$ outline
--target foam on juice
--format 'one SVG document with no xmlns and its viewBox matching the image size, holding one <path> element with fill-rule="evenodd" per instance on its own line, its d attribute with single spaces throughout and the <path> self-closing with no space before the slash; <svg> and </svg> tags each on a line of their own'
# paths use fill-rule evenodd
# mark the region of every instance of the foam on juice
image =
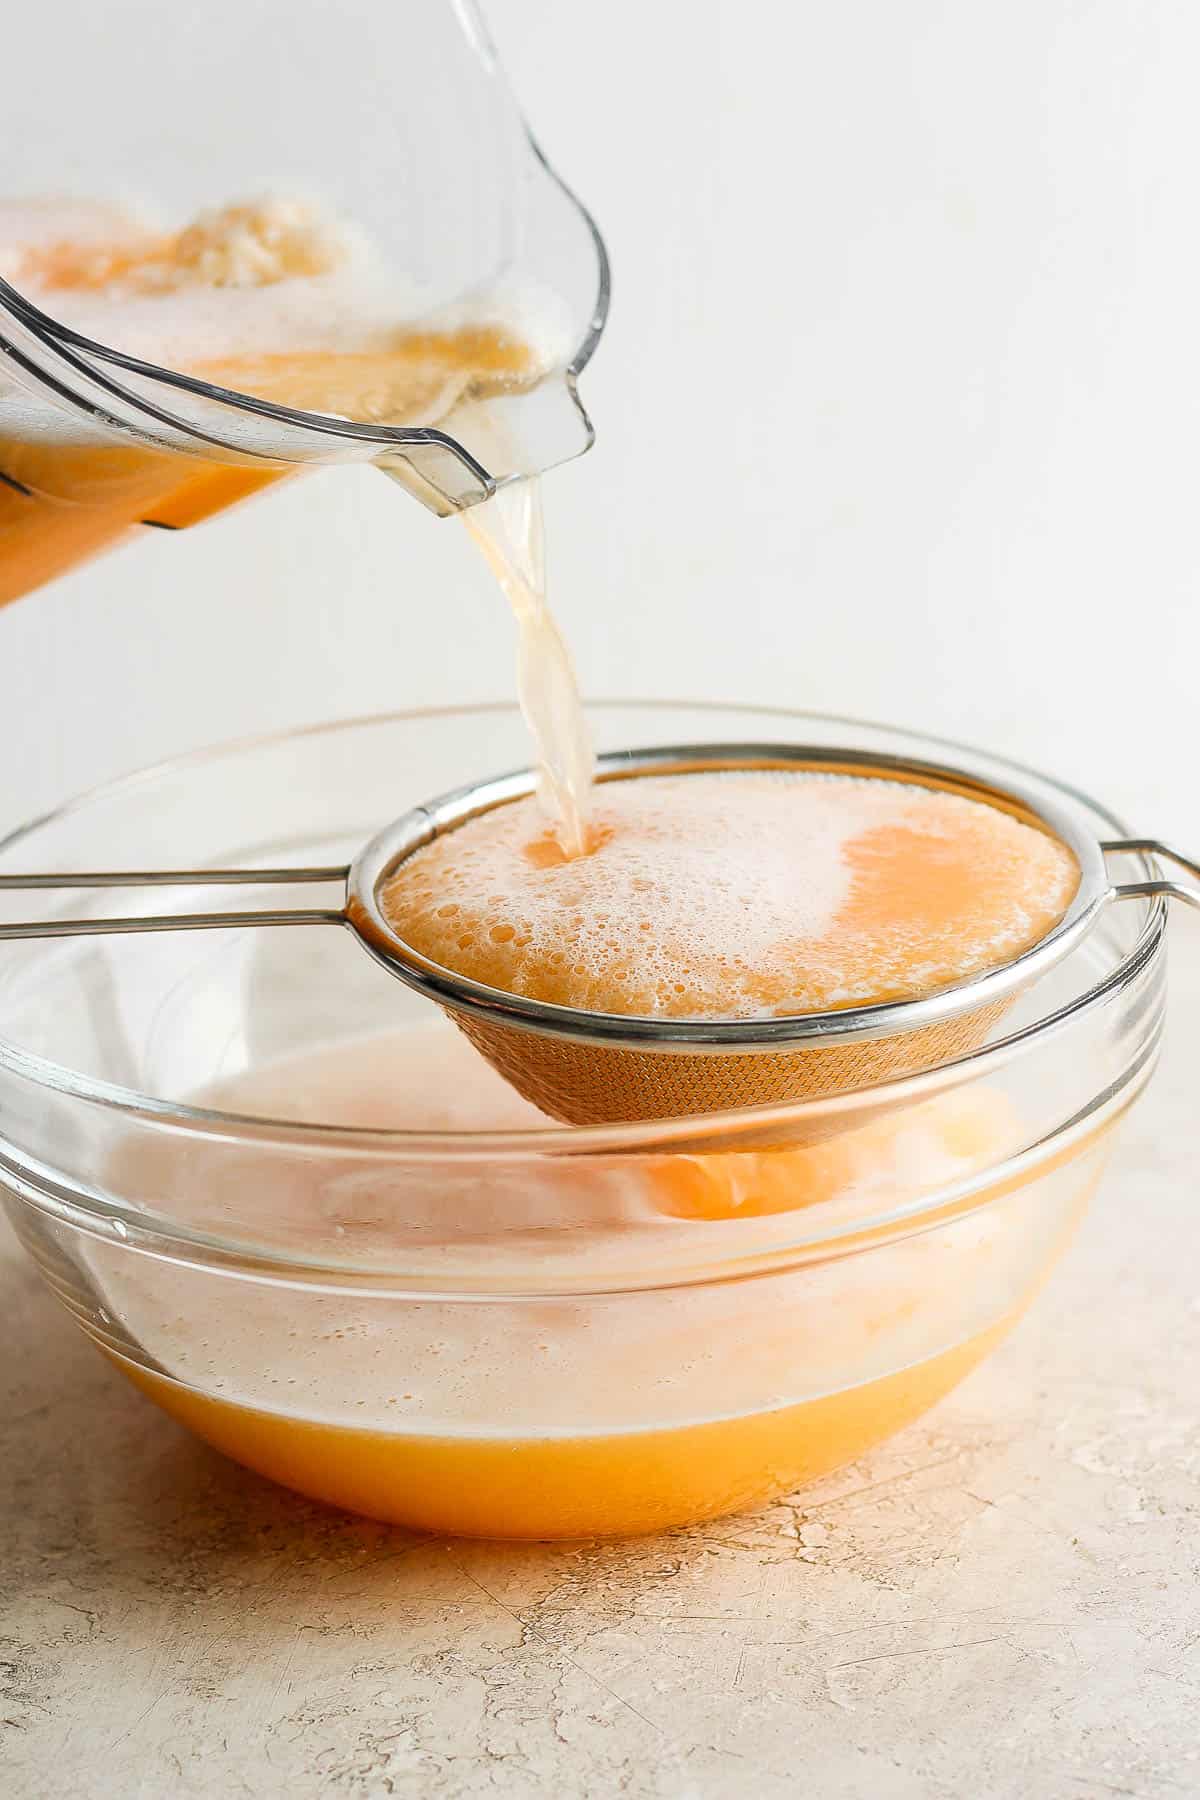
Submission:
<svg viewBox="0 0 1200 1800">
<path fill-rule="evenodd" d="M 0 202 L 0 273 L 56 320 L 85 337 L 179 371 L 253 367 L 328 355 L 437 360 L 450 343 L 475 353 L 471 377 L 515 379 L 550 367 L 567 349 L 568 325 L 559 301 L 545 290 L 503 282 L 452 305 L 432 306 L 427 292 L 384 259 L 363 232 L 308 201 L 283 197 L 236 203 L 204 213 L 176 231 L 107 205 Z M 65 413 L 55 415 L 61 435 L 87 430 L 81 417 Z M 0 401 L 15 405 L 16 392 L 4 381 Z"/>
<path fill-rule="evenodd" d="M 1062 843 L 993 806 L 910 782 L 753 770 L 605 782 L 594 795 L 587 854 L 564 860 L 528 801 L 494 808 L 430 843 L 403 862 L 384 891 L 384 908 L 401 937 L 432 960 L 493 988 L 583 1010 L 649 1017 L 733 1019 L 820 1011 L 922 996 L 997 967 L 1039 940 L 1063 915 L 1078 885 L 1078 867 Z"/>
</svg>

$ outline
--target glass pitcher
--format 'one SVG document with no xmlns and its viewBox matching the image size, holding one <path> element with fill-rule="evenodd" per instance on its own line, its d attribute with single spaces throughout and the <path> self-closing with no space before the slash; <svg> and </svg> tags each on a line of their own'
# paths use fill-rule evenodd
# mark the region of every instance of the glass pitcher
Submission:
<svg viewBox="0 0 1200 1800">
<path fill-rule="evenodd" d="M 73 10 L 64 58 L 61 15 L 46 7 L 21 14 L 21 56 L 30 71 L 56 71 L 52 87 L 35 78 L 6 92 L 8 162 L 0 195 L 0 606 L 144 526 L 178 530 L 311 465 L 372 462 L 440 515 L 472 507 L 506 481 L 550 468 L 587 450 L 593 434 L 575 385 L 604 328 L 609 290 L 608 256 L 592 219 L 552 170 L 525 125 L 473 0 L 428 0 L 418 7 L 349 0 L 298 8 L 281 0 L 161 12 L 142 0 L 111 0 L 107 7 Z M 252 252 L 276 243 L 280 220 L 301 218 L 302 249 L 314 242 L 310 205 L 371 254 L 372 347 L 341 341 L 336 282 L 322 290 L 318 356 L 287 351 L 297 328 L 280 301 L 291 338 L 275 343 L 270 306 L 297 281 L 268 267 L 251 358 L 234 336 L 221 353 L 192 351 L 164 354 L 162 295 L 176 296 L 172 319 L 192 321 L 196 293 L 163 255 L 200 242 L 192 261 L 209 268 L 212 209 L 282 195 Z M 554 320 L 532 349 L 512 316 Z M 238 265 L 218 272 L 222 300 L 247 283 Z M 143 206 L 152 205 L 164 225 L 140 223 Z M 396 386 L 396 356 L 409 374 Z"/>
</svg>

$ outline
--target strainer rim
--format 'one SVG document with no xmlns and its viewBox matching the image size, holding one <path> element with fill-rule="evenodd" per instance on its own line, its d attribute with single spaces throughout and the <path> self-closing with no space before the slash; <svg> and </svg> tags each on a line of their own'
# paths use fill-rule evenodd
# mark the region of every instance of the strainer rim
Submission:
<svg viewBox="0 0 1200 1800">
<path fill-rule="evenodd" d="M 1069 848 L 1079 869 L 1079 885 L 1060 921 L 1019 955 L 967 979 L 920 997 L 799 1014 L 730 1020 L 691 1020 L 591 1011 L 509 992 L 460 974 L 413 948 L 390 923 L 380 898 L 382 888 L 404 861 L 471 819 L 536 793 L 537 772 L 525 768 L 457 787 L 406 811 L 369 841 L 349 869 L 347 916 L 350 927 L 376 960 L 426 999 L 509 1030 L 587 1045 L 603 1044 L 658 1055 L 761 1055 L 764 1051 L 882 1039 L 941 1024 L 1014 996 L 1070 953 L 1093 926 L 1112 892 L 1100 840 L 1054 797 L 1054 785 L 1026 770 L 1026 779 L 1002 784 L 958 765 L 877 750 L 757 741 L 715 741 L 615 751 L 596 757 L 597 781 L 603 783 L 655 774 L 787 770 L 935 786 L 1017 814 Z"/>
</svg>

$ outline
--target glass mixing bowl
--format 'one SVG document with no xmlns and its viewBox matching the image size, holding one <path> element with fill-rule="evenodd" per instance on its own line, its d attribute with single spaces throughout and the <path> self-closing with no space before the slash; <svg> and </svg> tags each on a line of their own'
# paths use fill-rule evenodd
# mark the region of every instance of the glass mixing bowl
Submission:
<svg viewBox="0 0 1200 1800">
<path fill-rule="evenodd" d="M 574 1128 L 549 1123 L 507 1090 L 439 1013 L 377 966 L 346 931 L 308 927 L 60 939 L 0 944 L 0 1180 L 16 1229 L 51 1286 L 100 1350 L 163 1409 L 235 1459 L 302 1492 L 372 1516 L 445 1533 L 537 1538 L 642 1532 L 752 1506 L 850 1460 L 927 1409 L 1019 1319 L 1075 1227 L 1104 1163 L 1112 1128 L 1149 1077 L 1165 1005 L 1165 909 L 1152 898 L 1106 909 L 1084 942 L 1020 999 L 995 1041 L 951 1066 L 824 1100 L 651 1124 Z M 516 709 L 486 706 L 360 720 L 215 748 L 102 787 L 0 844 L 0 870 L 313 865 L 349 859 L 379 827 L 421 799 L 528 759 Z M 722 740 L 827 743 L 963 763 L 996 780 L 1012 767 L 919 738 L 847 721 L 738 707 L 616 703 L 593 709 L 599 748 Z M 23 915 L 111 911 L 111 896 L 19 895 Z M 244 904 L 244 894 L 200 885 L 175 898 L 191 911 Z M 160 911 L 161 888 L 122 895 L 122 911 Z M 1121 831 L 1104 809 L 1073 794 L 1104 837 Z"/>
</svg>

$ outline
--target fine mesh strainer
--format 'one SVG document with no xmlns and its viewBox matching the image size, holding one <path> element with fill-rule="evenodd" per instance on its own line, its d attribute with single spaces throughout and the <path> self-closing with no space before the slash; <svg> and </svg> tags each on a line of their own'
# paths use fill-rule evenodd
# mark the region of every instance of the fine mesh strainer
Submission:
<svg viewBox="0 0 1200 1800">
<path fill-rule="evenodd" d="M 66 918 L 0 924 L 0 939 L 61 937 L 102 933 L 311 924 L 346 925 L 385 969 L 440 1006 L 502 1075 L 548 1115 L 574 1125 L 657 1119 L 829 1097 L 953 1062 L 980 1046 L 1019 994 L 1081 942 L 1111 900 L 1174 896 L 1200 906 L 1200 893 L 1143 864 L 1140 880 L 1114 882 L 1108 859 L 1123 856 L 1164 860 L 1200 877 L 1200 866 L 1152 839 L 1101 841 L 1070 797 L 1035 782 L 996 784 L 961 768 L 879 752 L 738 742 L 615 752 L 597 759 L 598 781 L 750 770 L 904 782 L 989 804 L 1056 838 L 1072 853 L 1079 870 L 1079 886 L 1064 916 L 1044 937 L 1008 963 L 925 997 L 809 1014 L 730 1021 L 674 1020 L 583 1011 L 490 988 L 429 960 L 400 937 L 382 909 L 382 891 L 406 857 L 479 815 L 535 793 L 537 777 L 527 771 L 468 786 L 410 810 L 372 839 L 349 866 L 0 875 L 0 889 L 338 884 L 343 892 L 338 906 Z"/>
</svg>

